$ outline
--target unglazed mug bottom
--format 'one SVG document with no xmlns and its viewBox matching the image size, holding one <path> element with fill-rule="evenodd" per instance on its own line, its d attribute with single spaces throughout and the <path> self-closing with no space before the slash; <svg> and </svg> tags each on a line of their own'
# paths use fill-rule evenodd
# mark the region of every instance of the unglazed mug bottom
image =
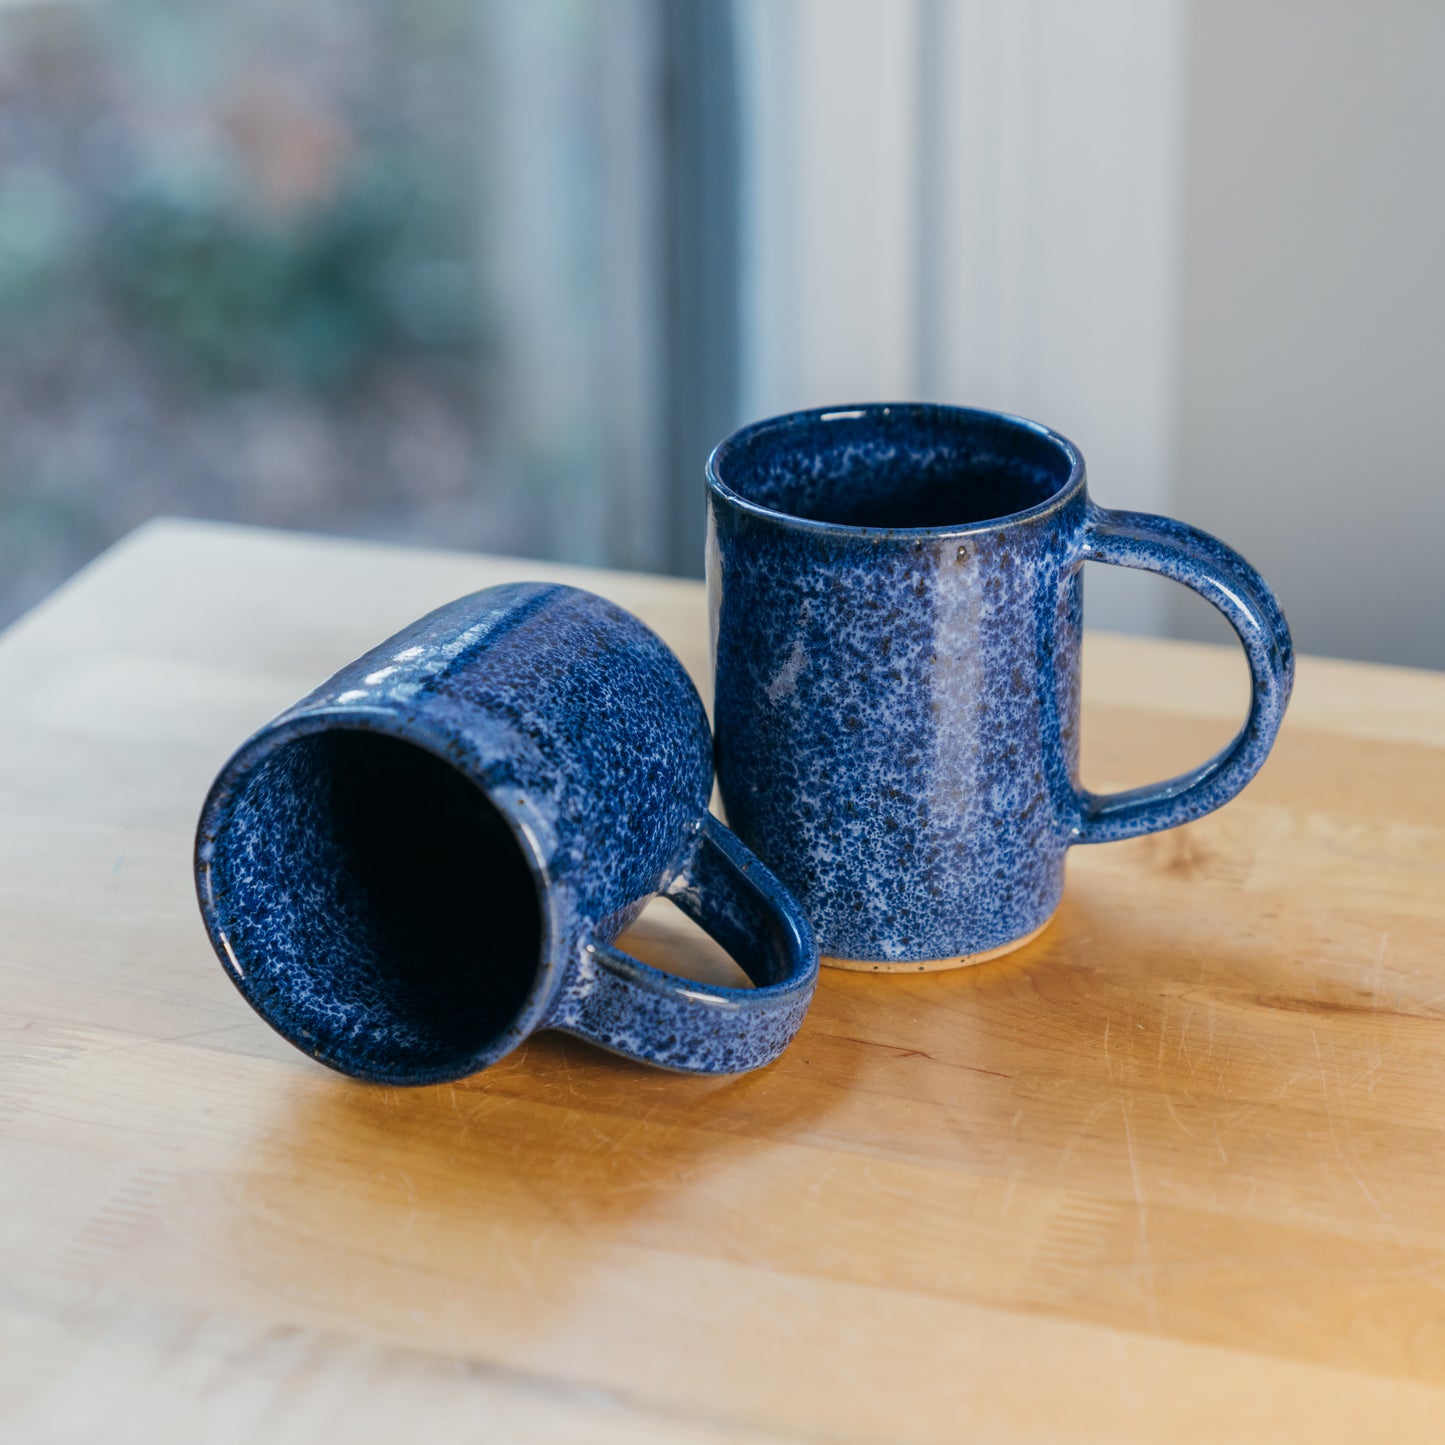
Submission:
<svg viewBox="0 0 1445 1445">
<path fill-rule="evenodd" d="M 874 961 L 821 956 L 820 963 L 824 966 L 848 971 L 897 974 L 946 971 L 968 967 L 997 959 L 1021 949 L 1041 936 L 1052 923 L 1057 914 L 1057 909 L 1040 925 L 1018 938 L 993 948 L 973 953 L 922 961 Z"/>
</svg>

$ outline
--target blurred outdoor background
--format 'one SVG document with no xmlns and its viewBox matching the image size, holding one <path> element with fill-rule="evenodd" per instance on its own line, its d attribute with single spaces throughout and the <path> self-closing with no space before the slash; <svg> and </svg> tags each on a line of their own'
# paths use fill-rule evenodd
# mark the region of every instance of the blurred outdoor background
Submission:
<svg viewBox="0 0 1445 1445">
<path fill-rule="evenodd" d="M 313 0 L 0 0 L 0 623 L 10 619 L 136 523 L 169 513 L 701 575 L 703 462 L 711 445 L 743 420 L 801 405 L 918 397 L 1000 407 L 1048 421 L 1082 445 L 1098 501 L 1174 513 L 1225 536 L 1274 580 L 1305 651 L 1445 667 L 1445 464 L 1438 435 L 1445 391 L 1444 5 L 1434 0 Z M 1205 605 L 1160 580 L 1096 567 L 1087 574 L 1091 625 L 1191 636 L 1221 636 Z"/>
</svg>

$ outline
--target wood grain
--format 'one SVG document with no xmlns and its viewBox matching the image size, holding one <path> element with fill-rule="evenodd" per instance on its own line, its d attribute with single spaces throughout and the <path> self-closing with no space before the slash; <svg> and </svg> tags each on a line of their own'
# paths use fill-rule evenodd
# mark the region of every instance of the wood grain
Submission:
<svg viewBox="0 0 1445 1445">
<path fill-rule="evenodd" d="M 189 884 L 190 830 L 208 778 L 242 735 L 354 655 L 440 601 L 498 579 L 554 575 L 604 591 L 648 620 L 706 683 L 706 608 L 696 584 L 167 522 L 136 533 L 0 639 L 0 1439 L 402 1439 L 659 1441 L 1440 1440 L 1445 1417 L 1445 677 L 1305 659 L 1280 747 L 1254 785 L 1223 812 L 1172 834 L 1075 852 L 1061 915 L 1037 943 L 961 972 L 883 977 L 828 971 L 800 1039 L 774 1067 L 740 1080 L 687 1080 L 634 1067 L 558 1037 L 539 1037 L 491 1071 L 456 1086 L 403 1092 L 353 1084 L 308 1063 L 249 1014 L 208 952 Z M 1243 665 L 1227 651 L 1091 635 L 1085 658 L 1085 778 L 1095 789 L 1140 783 L 1186 767 L 1233 732 L 1244 703 Z M 724 979 L 733 966 L 664 905 L 653 906 L 631 944 L 660 966 Z"/>
</svg>

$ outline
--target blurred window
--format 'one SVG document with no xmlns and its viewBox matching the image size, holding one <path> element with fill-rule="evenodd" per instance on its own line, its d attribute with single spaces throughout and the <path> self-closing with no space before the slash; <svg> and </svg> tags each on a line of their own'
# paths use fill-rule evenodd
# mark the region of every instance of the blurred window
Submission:
<svg viewBox="0 0 1445 1445">
<path fill-rule="evenodd" d="M 629 565 L 696 570 L 701 513 L 668 478 L 689 417 L 684 347 L 697 345 L 697 324 L 669 321 L 668 295 L 696 296 L 695 234 L 666 215 L 729 128 L 703 123 L 695 71 L 673 75 L 674 63 L 730 68 L 725 5 L 671 6 L 664 0 L 307 0 L 243 0 L 191 6 L 154 0 L 0 4 L 0 621 L 8 619 L 130 527 L 160 512 Z"/>
</svg>

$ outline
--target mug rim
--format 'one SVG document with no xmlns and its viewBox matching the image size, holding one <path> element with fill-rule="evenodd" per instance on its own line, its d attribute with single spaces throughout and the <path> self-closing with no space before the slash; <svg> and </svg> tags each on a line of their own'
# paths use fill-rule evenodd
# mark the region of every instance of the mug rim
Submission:
<svg viewBox="0 0 1445 1445">
<path fill-rule="evenodd" d="M 1038 520 L 1065 506 L 1086 486 L 1086 468 L 1082 452 L 1069 439 L 1046 425 L 1013 413 L 944 403 L 918 402 L 876 402 L 847 405 L 832 405 L 797 410 L 756 420 L 732 432 L 714 448 L 707 460 L 705 471 L 708 492 L 736 509 L 778 525 L 818 535 L 831 535 L 846 539 L 945 539 L 1000 531 Z M 1055 492 L 1030 508 L 975 522 L 950 525 L 916 527 L 885 527 L 830 522 L 803 517 L 752 501 L 723 479 L 723 470 L 734 453 L 765 432 L 795 430 L 829 421 L 887 417 L 894 413 L 985 420 L 1031 433 L 1063 453 L 1071 466 L 1067 478 Z"/>
<path fill-rule="evenodd" d="M 484 782 L 457 747 L 457 738 L 419 719 L 401 716 L 382 707 L 362 708 L 330 704 L 289 713 L 264 726 L 236 750 L 218 772 L 208 792 L 199 817 L 193 854 L 193 875 L 205 929 L 229 979 L 251 1008 L 271 1027 L 308 1056 L 348 1076 L 388 1084 L 433 1084 L 459 1080 L 495 1063 L 536 1032 L 551 1003 L 563 971 L 557 954 L 558 924 L 553 883 L 539 843 L 521 819 Z M 487 1046 L 470 1055 L 462 1073 L 454 1067 L 389 1073 L 359 1072 L 298 1040 L 261 1007 L 220 923 L 219 906 L 209 885 L 214 850 L 229 807 L 258 765 L 282 748 L 303 738 L 331 731 L 356 731 L 403 741 L 440 760 L 478 791 L 502 818 L 523 856 L 533 880 L 541 927 L 538 956 L 532 982 L 522 1006 Z"/>
</svg>

